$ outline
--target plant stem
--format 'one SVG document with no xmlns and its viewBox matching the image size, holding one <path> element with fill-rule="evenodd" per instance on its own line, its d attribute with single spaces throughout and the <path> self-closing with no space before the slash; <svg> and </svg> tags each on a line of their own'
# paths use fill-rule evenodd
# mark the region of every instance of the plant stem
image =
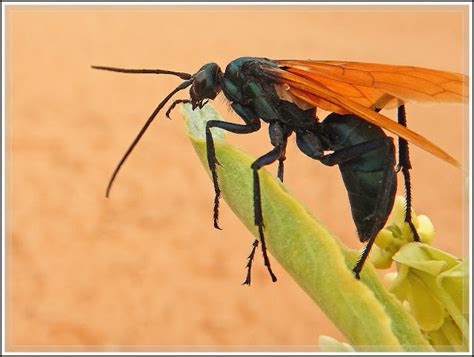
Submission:
<svg viewBox="0 0 474 357">
<path fill-rule="evenodd" d="M 355 279 L 350 269 L 358 258 L 358 253 L 347 248 L 297 200 L 293 198 L 284 186 L 264 169 L 259 171 L 261 187 L 267 246 L 272 255 L 300 286 L 320 307 L 347 338 L 350 344 L 358 351 L 433 351 L 432 347 L 423 336 L 414 318 L 406 311 L 398 300 L 384 288 L 371 264 L 367 263 L 363 270 L 360 281 Z M 258 237 L 253 215 L 253 188 L 251 164 L 254 159 L 224 141 L 222 132 L 214 131 L 217 158 L 221 164 L 218 168 L 219 182 L 223 197 L 234 212 L 254 236 Z M 206 120 L 221 118 L 208 104 L 201 110 L 192 111 L 190 106 L 185 105 L 183 110 L 190 139 L 203 165 L 207 170 L 206 147 L 203 135 Z"/>
</svg>

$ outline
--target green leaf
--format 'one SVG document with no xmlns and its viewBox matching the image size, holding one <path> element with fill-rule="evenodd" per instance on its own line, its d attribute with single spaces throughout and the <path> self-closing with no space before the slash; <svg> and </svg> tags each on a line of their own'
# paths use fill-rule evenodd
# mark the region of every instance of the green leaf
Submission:
<svg viewBox="0 0 474 357">
<path fill-rule="evenodd" d="M 262 202 L 267 246 L 272 255 L 300 286 L 320 307 L 347 338 L 350 344 L 358 351 L 434 351 L 423 336 L 416 322 L 397 299 L 384 288 L 371 264 L 366 264 L 361 275 L 361 280 L 356 280 L 351 271 L 360 253 L 344 247 L 339 240 L 300 203 L 295 199 L 281 183 L 264 169 L 259 171 L 262 194 Z M 233 211 L 254 236 L 259 237 L 253 222 L 253 188 L 251 164 L 254 159 L 223 140 L 220 130 L 213 129 L 217 158 L 221 164 L 217 169 L 221 191 L 225 200 Z M 205 122 L 210 119 L 223 120 L 211 106 L 207 105 L 201 110 L 192 111 L 190 105 L 183 105 L 183 110 L 189 137 L 204 167 L 208 170 L 204 137 Z"/>
</svg>

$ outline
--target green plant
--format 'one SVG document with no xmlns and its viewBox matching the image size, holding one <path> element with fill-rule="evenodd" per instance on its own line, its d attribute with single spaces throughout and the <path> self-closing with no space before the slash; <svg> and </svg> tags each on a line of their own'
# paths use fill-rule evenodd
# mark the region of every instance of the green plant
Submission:
<svg viewBox="0 0 474 357">
<path fill-rule="evenodd" d="M 260 174 L 267 246 L 272 255 L 310 297 L 314 300 L 345 336 L 354 349 L 360 351 L 418 351 L 431 352 L 435 350 L 428 340 L 435 337 L 423 331 L 416 319 L 416 315 L 411 314 L 402 303 L 403 297 L 386 289 L 371 264 L 365 265 L 360 281 L 355 279 L 351 271 L 360 253 L 346 247 L 300 203 L 299 203 L 277 179 L 263 169 Z M 219 181 L 223 197 L 234 212 L 254 236 L 259 237 L 253 222 L 253 196 L 252 173 L 250 166 L 254 159 L 228 143 L 224 139 L 224 133 L 218 129 L 213 129 L 217 157 L 221 164 L 218 168 Z M 221 120 L 220 115 L 208 104 L 201 110 L 192 110 L 190 105 L 183 105 L 182 109 L 189 137 L 204 167 L 208 170 L 205 141 L 205 123 L 209 120 Z M 399 249 L 395 249 L 390 257 L 400 254 Z M 461 338 L 451 340 L 463 342 L 462 333 Z M 383 247 L 379 252 L 379 258 L 383 251 Z"/>
</svg>

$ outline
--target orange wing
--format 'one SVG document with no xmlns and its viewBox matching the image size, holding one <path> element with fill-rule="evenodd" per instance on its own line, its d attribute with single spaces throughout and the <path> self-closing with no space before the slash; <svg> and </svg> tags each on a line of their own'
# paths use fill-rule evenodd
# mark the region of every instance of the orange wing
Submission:
<svg viewBox="0 0 474 357">
<path fill-rule="evenodd" d="M 401 103 L 412 101 L 425 102 L 468 102 L 468 77 L 461 74 L 414 67 L 351 62 L 319 61 L 277 60 L 275 62 L 281 68 L 265 68 L 278 77 L 280 82 L 286 83 L 291 94 L 313 106 L 341 114 L 352 113 L 405 139 L 444 160 L 459 167 L 459 163 L 446 152 L 422 136 L 374 111 L 375 108 L 388 108 L 397 106 Z"/>
<path fill-rule="evenodd" d="M 329 89 L 345 96 L 367 107 L 375 107 L 382 98 L 387 96 L 405 102 L 413 101 L 422 102 L 468 102 L 468 77 L 462 74 L 416 67 L 352 62 L 277 60 L 275 63 L 292 73 L 320 83 Z M 392 99 L 392 105 L 397 105 L 396 101 Z"/>
</svg>

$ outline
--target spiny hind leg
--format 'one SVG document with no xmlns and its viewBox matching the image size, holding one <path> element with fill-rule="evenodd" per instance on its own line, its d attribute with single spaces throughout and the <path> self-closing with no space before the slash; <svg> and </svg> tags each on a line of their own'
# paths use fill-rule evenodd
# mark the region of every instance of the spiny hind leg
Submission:
<svg viewBox="0 0 474 357">
<path fill-rule="evenodd" d="M 397 167 L 396 172 L 401 171 L 403 175 L 404 179 L 405 193 L 406 207 L 405 218 L 405 222 L 409 225 L 412 232 L 414 241 L 421 241 L 415 227 L 412 221 L 412 197 L 411 186 L 410 169 L 412 168 L 409 156 L 408 142 L 404 139 L 400 137 L 398 141 L 399 143 L 399 158 Z M 407 126 L 405 106 L 401 104 L 398 108 L 398 123 L 406 127 Z"/>
</svg>

